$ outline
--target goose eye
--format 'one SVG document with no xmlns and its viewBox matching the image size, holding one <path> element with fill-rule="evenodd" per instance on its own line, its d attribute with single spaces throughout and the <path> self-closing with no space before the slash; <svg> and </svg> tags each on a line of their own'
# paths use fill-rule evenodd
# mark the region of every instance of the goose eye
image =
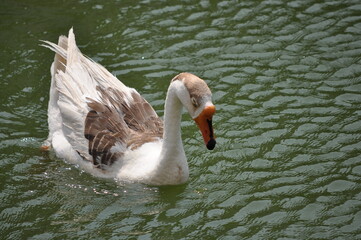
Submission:
<svg viewBox="0 0 361 240">
<path fill-rule="evenodd" d="M 198 107 L 198 104 L 197 100 L 193 97 L 191 97 L 191 101 L 193 106 L 196 107 Z"/>
</svg>

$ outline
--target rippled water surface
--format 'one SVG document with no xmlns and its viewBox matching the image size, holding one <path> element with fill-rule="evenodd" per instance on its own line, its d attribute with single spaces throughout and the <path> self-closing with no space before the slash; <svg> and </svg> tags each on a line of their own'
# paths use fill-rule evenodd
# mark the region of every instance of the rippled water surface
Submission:
<svg viewBox="0 0 361 240">
<path fill-rule="evenodd" d="M 0 182 L 0 230 L 2 239 L 262 239 L 361 239 L 361 6 L 360 1 L 210 1 L 94 1 L 90 0 L 68 1 L 26 1 L 1 0 L 0 5 Z M 138 184 L 123 185 L 113 181 L 96 178 L 52 155 L 40 152 L 38 148 L 47 135 L 47 106 L 50 77 L 49 68 L 54 56 L 49 50 L 39 46 L 39 39 L 54 41 L 74 26 L 78 44 L 84 53 L 106 67 L 127 85 L 138 89 L 162 116 L 165 95 L 170 79 L 179 72 L 187 71 L 197 74 L 207 81 L 214 94 L 217 111 L 214 121 L 218 144 L 214 151 L 207 151 L 202 142 L 200 133 L 188 115 L 183 116 L 183 139 L 190 166 L 190 180 L 182 186 L 170 187 L 155 187 Z"/>
</svg>

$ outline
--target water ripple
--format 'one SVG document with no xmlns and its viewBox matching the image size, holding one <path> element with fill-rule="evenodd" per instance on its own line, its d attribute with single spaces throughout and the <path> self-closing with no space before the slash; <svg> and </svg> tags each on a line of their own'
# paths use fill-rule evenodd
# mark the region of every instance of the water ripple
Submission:
<svg viewBox="0 0 361 240">
<path fill-rule="evenodd" d="M 137 2 L 114 1 L 100 4 L 90 1 L 59 5 L 47 3 L 1 3 L 4 15 L 0 21 L 3 31 L 1 52 L 3 57 L 0 72 L 4 88 L 0 90 L 1 107 L 0 112 L 1 185 L 0 230 L 7 239 L 95 238 L 192 239 L 202 238 L 239 239 L 359 239 L 361 234 L 360 222 L 361 140 L 360 102 L 361 76 L 360 4 L 356 1 L 330 2 L 311 1 L 237 1 Z M 64 34 L 70 26 L 74 26 L 82 51 L 109 69 L 127 85 L 137 88 L 155 107 L 162 116 L 165 93 L 171 78 L 179 72 L 188 71 L 201 76 L 210 84 L 218 111 L 214 119 L 218 146 L 212 153 L 206 150 L 191 119 L 183 117 L 182 133 L 190 168 L 190 181 L 184 186 L 155 188 L 141 185 L 126 185 L 95 178 L 53 156 L 39 152 L 38 148 L 46 136 L 46 103 L 48 98 L 49 76 L 48 69 L 53 54 L 36 47 L 39 39 L 55 40 L 59 34 Z"/>
</svg>

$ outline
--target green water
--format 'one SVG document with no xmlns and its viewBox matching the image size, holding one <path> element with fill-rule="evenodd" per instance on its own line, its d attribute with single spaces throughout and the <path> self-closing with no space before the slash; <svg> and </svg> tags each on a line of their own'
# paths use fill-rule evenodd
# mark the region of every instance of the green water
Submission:
<svg viewBox="0 0 361 240">
<path fill-rule="evenodd" d="M 94 1 L 90 0 L 68 1 L 24 1 L 2 0 L 0 6 L 0 225 L 0 239 L 361 239 L 361 5 L 359 1 L 207 1 Z M 50 75 L 49 69 L 54 54 L 40 45 L 39 39 L 54 41 L 73 26 L 81 51 L 106 67 L 127 85 L 136 88 L 154 107 L 159 115 L 163 115 L 164 98 L 170 79 L 179 72 L 189 71 L 206 79 L 213 92 L 217 111 L 214 121 L 217 144 L 215 151 L 207 151 L 202 142 L 201 135 L 188 115 L 183 115 L 182 134 L 190 169 L 190 180 L 182 186 L 170 187 L 154 187 L 138 184 L 123 185 L 110 180 L 98 179 L 52 155 L 40 152 L 38 148 L 47 135 L 47 102 L 49 97 Z"/>
</svg>

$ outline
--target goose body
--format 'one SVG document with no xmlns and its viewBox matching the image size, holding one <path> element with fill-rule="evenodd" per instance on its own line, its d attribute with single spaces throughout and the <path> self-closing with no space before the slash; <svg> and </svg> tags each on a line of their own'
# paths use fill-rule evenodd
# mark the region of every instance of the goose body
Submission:
<svg viewBox="0 0 361 240">
<path fill-rule="evenodd" d="M 190 73 L 181 73 L 173 78 L 169 86 L 165 103 L 164 122 L 157 114 L 147 101 L 134 89 L 126 86 L 104 68 L 82 54 L 76 45 L 74 32 L 71 28 L 67 37 L 60 35 L 58 45 L 44 40 L 44 46 L 49 48 L 55 52 L 55 57 L 51 67 L 51 81 L 48 114 L 49 136 L 41 148 L 45 150 L 52 148 L 58 157 L 77 165 L 86 171 L 99 177 L 112 178 L 127 182 L 138 182 L 154 185 L 173 185 L 183 183 L 187 181 L 189 174 L 188 164 L 181 138 L 181 115 L 183 106 L 195 121 L 200 129 L 205 143 L 208 149 L 214 149 L 216 142 L 213 134 L 212 119 L 215 109 L 211 99 L 211 91 L 203 80 Z"/>
</svg>

